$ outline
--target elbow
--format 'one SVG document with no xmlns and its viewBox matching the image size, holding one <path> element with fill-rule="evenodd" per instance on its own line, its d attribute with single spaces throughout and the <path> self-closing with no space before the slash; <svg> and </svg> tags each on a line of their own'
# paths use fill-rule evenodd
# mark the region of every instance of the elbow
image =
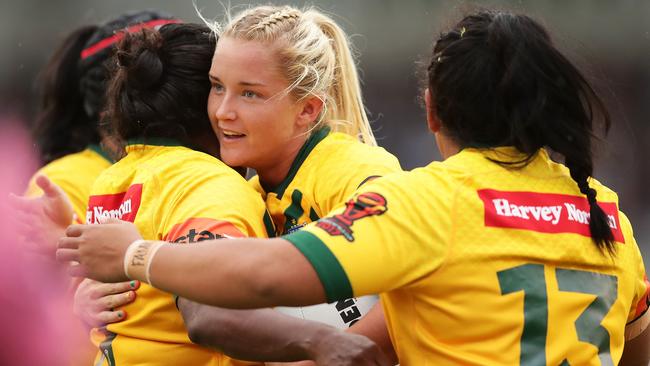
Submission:
<svg viewBox="0 0 650 366">
<path fill-rule="evenodd" d="M 228 355 L 238 351 L 236 347 L 237 337 L 236 333 L 238 320 L 235 312 L 226 309 L 222 309 L 201 305 L 200 309 L 190 317 L 185 318 L 185 323 L 188 336 L 191 342 L 200 346 L 217 350 Z"/>
<path fill-rule="evenodd" d="M 200 321 L 199 317 L 195 317 L 189 321 L 186 321 L 186 326 L 189 338 L 191 342 L 201 346 L 210 347 L 210 346 L 215 347 L 210 343 L 214 343 L 211 341 L 217 341 L 218 333 L 212 333 L 209 325 L 205 322 Z"/>
</svg>

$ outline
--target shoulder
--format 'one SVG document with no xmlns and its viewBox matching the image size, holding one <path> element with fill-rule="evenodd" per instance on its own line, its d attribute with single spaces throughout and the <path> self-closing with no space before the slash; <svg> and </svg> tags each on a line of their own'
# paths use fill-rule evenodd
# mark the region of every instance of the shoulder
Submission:
<svg viewBox="0 0 650 366">
<path fill-rule="evenodd" d="M 364 144 L 349 136 L 342 133 L 331 133 L 316 147 L 305 162 L 302 170 L 306 171 L 309 175 L 322 178 L 327 177 L 330 185 L 343 189 L 349 184 L 354 185 L 354 190 L 369 177 L 383 176 L 394 172 L 398 172 L 402 170 L 398 159 L 393 155 L 381 147 Z M 340 182 L 340 180 L 348 181 L 348 183 Z"/>
<path fill-rule="evenodd" d="M 366 164 L 379 165 L 390 167 L 396 171 L 401 170 L 399 162 L 397 158 L 382 147 L 365 144 L 348 135 L 341 133 L 330 133 L 314 150 L 314 156 L 320 160 L 338 163 L 344 162 L 345 164 L 362 165 Z"/>
<path fill-rule="evenodd" d="M 64 156 L 49 163 L 38 170 L 31 179 L 27 191 L 28 196 L 29 194 L 41 191 L 35 187 L 34 177 L 38 175 L 45 175 L 53 182 L 58 185 L 70 196 L 75 190 L 88 191 L 96 178 L 105 170 L 111 166 L 111 163 L 95 153 L 89 150 L 85 150 L 80 152 Z"/>
</svg>

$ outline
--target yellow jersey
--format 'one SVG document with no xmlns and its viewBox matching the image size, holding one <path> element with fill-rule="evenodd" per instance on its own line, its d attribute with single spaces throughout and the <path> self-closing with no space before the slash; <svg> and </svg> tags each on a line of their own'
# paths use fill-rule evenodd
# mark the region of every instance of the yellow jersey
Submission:
<svg viewBox="0 0 650 366">
<path fill-rule="evenodd" d="M 544 150 L 539 151 L 527 166 L 512 169 L 489 160 L 520 161 L 523 156 L 513 148 L 482 150 L 468 148 L 447 159 L 409 172 L 393 174 L 365 185 L 344 205 L 325 218 L 285 237 L 305 255 L 318 274 L 330 301 L 357 295 L 380 293 L 391 337 L 402 365 L 617 365 L 623 351 L 625 326 L 647 313 L 649 288 L 640 252 L 627 219 L 618 209 L 617 194 L 592 179 L 589 184 L 598 192 L 599 203 L 606 213 L 615 238 L 616 256 L 601 253 L 589 235 L 589 205 L 564 166 L 553 162 Z"/>
<path fill-rule="evenodd" d="M 278 236 L 296 231 L 301 227 L 324 216 L 341 203 L 360 186 L 374 178 L 402 170 L 397 159 L 381 147 L 373 147 L 362 143 L 351 136 L 341 133 L 331 133 L 329 127 L 324 127 L 313 133 L 300 150 L 291 166 L 286 178 L 276 187 L 262 187 L 258 177 L 254 177 L 251 182 L 264 198 L 271 220 L 267 220 L 267 226 Z M 275 310 L 304 319 L 314 320 L 344 329 L 350 327 L 370 310 L 378 300 L 376 296 L 368 296 L 355 298 L 351 297 L 331 304 L 322 304 L 305 307 L 279 307 Z"/>
<path fill-rule="evenodd" d="M 104 218 L 113 217 L 134 223 L 145 240 L 162 240 L 177 243 L 192 243 L 221 237 L 266 236 L 263 221 L 265 207 L 258 194 L 243 177 L 214 157 L 162 139 L 148 139 L 146 145 L 134 140 L 126 147 L 127 155 L 102 173 L 93 186 L 86 216 L 87 224 L 101 223 Z M 136 301 L 121 308 L 128 314 L 124 321 L 107 325 L 104 329 L 94 331 L 93 338 L 100 349 L 96 365 L 223 365 L 240 364 L 215 351 L 200 347 L 189 340 L 182 317 L 175 305 L 172 295 L 143 284 L 136 292 Z"/>
<path fill-rule="evenodd" d="M 329 127 L 323 127 L 310 136 L 297 155 L 285 179 L 276 187 L 263 187 L 256 175 L 249 181 L 263 196 L 274 227 L 267 223 L 269 229 L 277 235 L 283 235 L 295 231 L 301 227 L 324 216 L 341 203 L 363 184 L 375 178 L 391 173 L 401 171 L 398 159 L 381 147 L 374 147 L 360 142 L 353 137 L 343 133 L 331 133 Z"/>
<path fill-rule="evenodd" d="M 61 187 L 69 199 L 73 207 L 76 217 L 76 223 L 85 223 L 85 214 L 91 187 L 98 175 L 112 164 L 111 160 L 101 148 L 97 145 L 91 145 L 86 149 L 77 153 L 67 155 L 51 162 L 40 169 L 37 172 L 30 181 L 24 196 L 33 197 L 43 195 L 42 191 L 35 183 L 35 176 L 40 175 L 45 175 L 54 183 Z"/>
</svg>

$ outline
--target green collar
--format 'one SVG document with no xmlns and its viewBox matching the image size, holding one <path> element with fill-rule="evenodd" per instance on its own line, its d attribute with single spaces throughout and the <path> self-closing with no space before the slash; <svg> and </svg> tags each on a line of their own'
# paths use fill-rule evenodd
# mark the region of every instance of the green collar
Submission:
<svg viewBox="0 0 650 366">
<path fill-rule="evenodd" d="M 99 155 L 107 161 L 111 163 L 115 162 L 109 155 L 105 150 L 103 150 L 101 146 L 96 144 L 90 144 L 87 148 L 93 151 Z"/>
<path fill-rule="evenodd" d="M 281 199 L 286 189 L 293 180 L 299 169 L 316 145 L 324 139 L 329 134 L 331 130 L 329 126 L 326 126 L 314 132 L 310 136 L 301 148 L 293 162 L 286 177 L 284 179 L 278 186 L 273 189 L 268 190 L 264 186 L 265 191 L 276 193 L 278 199 Z"/>
<path fill-rule="evenodd" d="M 139 145 L 162 146 L 186 146 L 179 141 L 175 139 L 169 138 L 162 138 L 156 137 L 148 138 L 144 138 L 133 138 L 127 140 L 127 146 L 132 145 Z"/>
</svg>

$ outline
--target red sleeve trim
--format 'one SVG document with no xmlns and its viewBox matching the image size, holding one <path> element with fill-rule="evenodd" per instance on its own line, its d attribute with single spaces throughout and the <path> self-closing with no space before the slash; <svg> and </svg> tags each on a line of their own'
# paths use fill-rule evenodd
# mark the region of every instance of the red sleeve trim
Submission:
<svg viewBox="0 0 650 366">
<path fill-rule="evenodd" d="M 646 288 L 644 296 L 641 299 L 637 304 L 634 319 L 636 320 L 637 319 L 647 312 L 650 305 L 650 283 L 648 280 L 647 276 L 644 276 L 644 281 Z"/>
</svg>

